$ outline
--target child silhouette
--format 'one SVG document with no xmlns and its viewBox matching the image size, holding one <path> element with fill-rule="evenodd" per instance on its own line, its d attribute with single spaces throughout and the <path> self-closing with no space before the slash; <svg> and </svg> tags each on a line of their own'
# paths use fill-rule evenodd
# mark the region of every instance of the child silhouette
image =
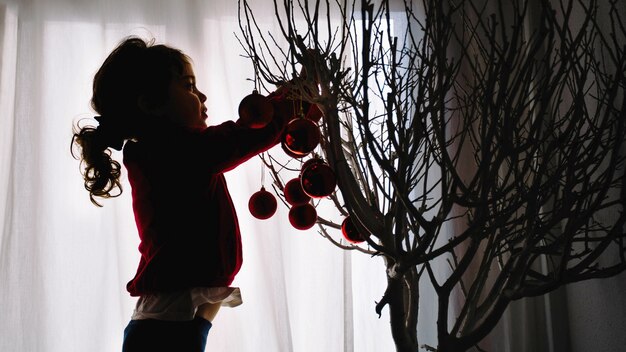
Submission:
<svg viewBox="0 0 626 352">
<path fill-rule="evenodd" d="M 139 251 L 141 256 L 136 275 L 126 286 L 130 294 L 139 298 L 130 322 L 124 332 L 123 352 L 144 351 L 204 351 L 208 332 L 220 306 L 235 306 L 241 303 L 239 288 L 229 287 L 242 264 L 241 240 L 237 217 L 223 173 L 277 144 L 287 121 L 283 100 L 275 92 L 269 96 L 276 109 L 273 120 L 263 128 L 253 129 L 231 121 L 207 128 L 206 97 L 197 87 L 191 59 L 179 50 L 131 37 L 121 42 L 106 59 L 94 78 L 92 106 L 97 112 L 98 127 L 85 126 L 74 132 L 73 143 L 79 145 L 85 184 L 93 203 L 99 205 L 95 197 L 108 198 L 121 194 L 120 177 L 121 165 L 111 158 L 110 148 L 123 151 L 123 160 L 132 189 L 133 210 L 140 239 Z"/>
</svg>

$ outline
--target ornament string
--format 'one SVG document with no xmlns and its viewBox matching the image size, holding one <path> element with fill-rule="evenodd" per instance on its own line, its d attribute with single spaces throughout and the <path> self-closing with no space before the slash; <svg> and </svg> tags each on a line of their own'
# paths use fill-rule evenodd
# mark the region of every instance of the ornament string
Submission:
<svg viewBox="0 0 626 352">
<path fill-rule="evenodd" d="M 259 91 L 259 80 L 258 67 L 256 63 L 253 64 L 254 70 L 254 91 Z"/>
<path fill-rule="evenodd" d="M 266 153 L 262 153 L 261 157 L 262 161 L 261 168 L 261 187 L 264 188 L 265 182 L 265 168 L 266 166 L 264 160 L 264 154 Z"/>
</svg>

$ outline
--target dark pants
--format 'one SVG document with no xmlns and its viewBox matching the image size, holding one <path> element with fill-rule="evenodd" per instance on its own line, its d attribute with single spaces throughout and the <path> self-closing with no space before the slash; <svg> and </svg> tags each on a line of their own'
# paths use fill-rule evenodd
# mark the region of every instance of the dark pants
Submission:
<svg viewBox="0 0 626 352">
<path fill-rule="evenodd" d="M 122 352 L 204 352 L 207 339 L 208 333 L 212 325 L 210 321 L 197 317 L 193 320 L 189 321 L 167 321 L 151 319 L 137 320 L 131 320 L 124 332 L 124 339 Z"/>
</svg>

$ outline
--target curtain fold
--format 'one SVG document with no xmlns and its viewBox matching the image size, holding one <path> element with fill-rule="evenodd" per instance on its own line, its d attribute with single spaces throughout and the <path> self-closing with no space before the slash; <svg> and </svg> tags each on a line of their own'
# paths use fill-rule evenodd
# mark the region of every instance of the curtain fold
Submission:
<svg viewBox="0 0 626 352">
<path fill-rule="evenodd" d="M 15 91 L 13 88 L 15 84 L 16 53 L 17 41 L 17 12 L 15 7 L 4 4 L 0 4 L 0 46 L 1 50 L 0 61 L 0 166 L 0 194 L 5 195 L 0 201 L 0 229 L 4 229 L 8 224 L 7 220 L 11 218 L 9 202 L 9 189 L 12 160 L 14 120 L 14 109 Z M 2 246 L 2 237 L 0 237 L 0 249 Z"/>
</svg>

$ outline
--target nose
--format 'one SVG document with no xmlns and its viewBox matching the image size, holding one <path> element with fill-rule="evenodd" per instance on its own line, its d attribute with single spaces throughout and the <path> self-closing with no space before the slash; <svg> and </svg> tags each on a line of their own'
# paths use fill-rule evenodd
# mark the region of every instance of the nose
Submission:
<svg viewBox="0 0 626 352">
<path fill-rule="evenodd" d="M 203 103 L 207 100 L 207 96 L 199 90 L 197 91 L 198 95 L 198 96 L 201 102 Z"/>
</svg>

